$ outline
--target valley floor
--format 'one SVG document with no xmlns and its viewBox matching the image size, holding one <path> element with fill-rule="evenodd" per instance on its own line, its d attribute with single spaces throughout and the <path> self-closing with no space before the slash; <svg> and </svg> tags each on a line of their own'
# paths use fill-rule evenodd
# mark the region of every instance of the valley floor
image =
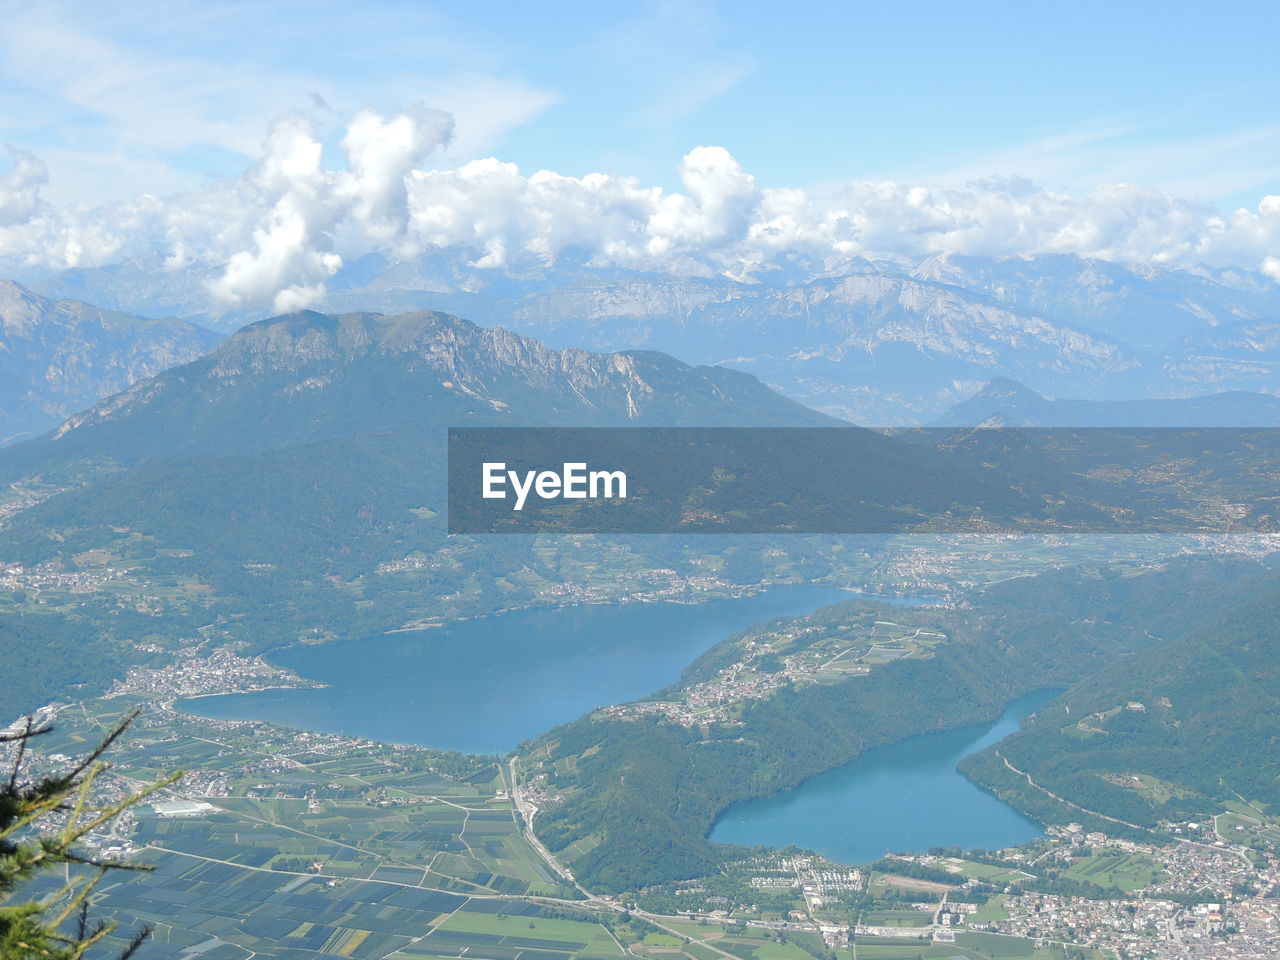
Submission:
<svg viewBox="0 0 1280 960">
<path fill-rule="evenodd" d="M 126 709 L 141 704 L 146 710 L 113 766 L 106 790 L 119 795 L 179 765 L 188 773 L 164 798 L 90 841 L 97 853 L 149 862 L 156 871 L 109 883 L 95 905 L 129 924 L 153 923 L 156 947 L 184 960 L 353 957 L 359 960 L 476 957 L 486 960 L 605 960 L 626 955 L 672 960 L 781 960 L 934 957 L 1061 959 L 1077 957 L 1263 958 L 1279 935 L 1276 900 L 1238 894 L 1239 890 L 1280 884 L 1280 868 L 1235 843 L 1243 829 L 1276 832 L 1280 826 L 1254 809 L 1224 812 L 1214 833 L 1192 843 L 1147 846 L 1069 829 L 990 861 L 926 855 L 851 869 L 808 854 L 764 854 L 726 862 L 724 875 L 615 898 L 585 890 L 527 829 L 535 812 L 507 765 L 482 758 L 246 723 L 205 721 L 129 695 L 46 708 L 40 718 L 56 727 L 25 765 L 28 774 L 54 771 L 91 745 Z M 1032 890 L 1049 865 L 1114 890 L 1111 898 L 1091 899 Z M 195 801 L 193 810 L 166 813 L 165 801 Z"/>
</svg>

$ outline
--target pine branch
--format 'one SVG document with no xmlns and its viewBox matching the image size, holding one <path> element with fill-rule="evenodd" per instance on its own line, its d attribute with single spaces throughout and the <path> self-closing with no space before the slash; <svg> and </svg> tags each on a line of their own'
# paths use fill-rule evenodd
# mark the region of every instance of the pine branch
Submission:
<svg viewBox="0 0 1280 960">
<path fill-rule="evenodd" d="M 150 870 L 148 865 L 106 860 L 80 852 L 78 845 L 86 835 L 115 820 L 126 810 L 179 780 L 180 771 L 132 792 L 122 800 L 96 807 L 93 796 L 101 776 L 110 768 L 103 758 L 140 713 L 137 709 L 126 714 L 94 749 L 65 773 L 24 784 L 20 779 L 31 739 L 49 732 L 50 727 L 37 728 L 31 716 L 20 733 L 0 735 L 0 743 L 17 743 L 16 758 L 9 776 L 0 782 L 0 960 L 82 960 L 89 950 L 117 931 L 117 922 L 91 918 L 92 896 L 108 870 Z M 22 885 L 44 870 L 60 864 L 93 870 L 93 876 L 71 876 L 51 895 L 37 901 L 10 902 Z M 134 933 L 117 958 L 127 960 L 135 955 L 153 930 L 147 925 Z M 54 830 L 41 830 L 51 815 L 65 814 L 65 820 Z"/>
</svg>

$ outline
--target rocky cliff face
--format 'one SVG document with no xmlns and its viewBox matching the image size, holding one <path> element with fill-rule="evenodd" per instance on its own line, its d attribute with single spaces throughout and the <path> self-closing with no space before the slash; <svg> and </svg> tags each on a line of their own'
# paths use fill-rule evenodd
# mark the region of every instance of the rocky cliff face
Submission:
<svg viewBox="0 0 1280 960">
<path fill-rule="evenodd" d="M 53 301 L 40 297 L 14 282 L 0 280 L 0 443 L 40 433 L 57 425 L 71 414 L 164 369 L 196 358 L 218 343 L 219 336 L 185 321 L 146 319 L 69 300 Z"/>
<path fill-rule="evenodd" d="M 1180 396 L 1202 391 L 1204 385 L 1219 389 L 1243 387 L 1253 390 L 1272 393 L 1280 392 L 1276 375 L 1280 368 L 1280 310 L 1272 320 L 1248 320 L 1214 327 L 1185 336 L 1165 363 L 1163 373 L 1167 392 Z"/>
</svg>

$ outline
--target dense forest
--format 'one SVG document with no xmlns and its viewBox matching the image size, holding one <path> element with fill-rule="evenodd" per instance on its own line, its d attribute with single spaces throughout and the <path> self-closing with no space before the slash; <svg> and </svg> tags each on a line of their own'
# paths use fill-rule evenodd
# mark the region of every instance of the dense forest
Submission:
<svg viewBox="0 0 1280 960">
<path fill-rule="evenodd" d="M 114 677 L 123 675 L 130 663 L 138 660 L 138 654 L 83 620 L 42 613 L 0 620 L 0 647 L 6 651 L 3 673 L 0 677 L 0 727 L 54 700 L 89 696 L 105 692 Z M 122 612 L 115 620 L 129 622 L 132 618 Z"/>
<path fill-rule="evenodd" d="M 1267 581 L 1242 598 L 1238 594 L 1214 597 L 1220 612 L 1208 622 L 1187 625 L 1154 656 L 1129 656 L 1116 661 L 1069 690 L 1054 707 L 1041 712 L 1040 722 L 966 762 L 964 771 L 1022 808 L 1045 820 L 1083 819 L 1079 810 L 1054 801 L 1008 770 L 1003 759 L 1031 775 L 1036 784 L 1082 807 L 1150 828 L 1164 821 L 1199 819 L 1220 811 L 1222 801 L 1238 797 L 1273 808 L 1280 803 L 1280 592 L 1280 582 Z"/>
</svg>

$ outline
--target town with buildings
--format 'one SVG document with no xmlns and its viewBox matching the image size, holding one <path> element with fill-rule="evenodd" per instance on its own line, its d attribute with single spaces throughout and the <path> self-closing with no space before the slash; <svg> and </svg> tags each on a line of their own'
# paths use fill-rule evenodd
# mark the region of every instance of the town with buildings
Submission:
<svg viewBox="0 0 1280 960">
<path fill-rule="evenodd" d="M 947 640 L 945 633 L 926 627 L 905 627 L 891 620 L 879 620 L 835 630 L 827 625 L 792 623 L 777 629 L 750 631 L 735 643 L 738 657 L 710 678 L 679 687 L 678 699 L 639 701 L 602 708 L 602 713 L 610 718 L 624 720 L 656 715 L 687 726 L 736 722 L 735 709 L 749 701 L 762 699 L 789 685 L 810 682 L 831 682 L 867 674 L 877 665 L 921 654 L 934 644 Z"/>
<path fill-rule="evenodd" d="M 204 642 L 194 641 L 182 648 L 175 658 L 161 666 L 134 666 L 129 668 L 124 678 L 115 682 L 105 697 L 141 696 L 169 706 L 175 699 L 275 689 L 315 688 L 322 686 L 319 682 L 303 678 L 292 671 L 271 665 L 260 657 L 245 657 L 223 647 L 206 654 L 200 652 Z"/>
<path fill-rule="evenodd" d="M 1258 960 L 1275 956 L 1280 937 L 1280 901 L 1273 896 L 1280 888 L 1280 865 L 1273 854 L 1262 856 L 1219 839 L 1208 842 L 1182 840 L 1160 845 L 1137 844 L 1098 833 L 1087 833 L 1075 826 L 1050 831 L 1060 842 L 1040 859 L 1069 863 L 1106 855 L 1143 856 L 1153 863 L 1161 876 L 1152 883 L 1116 898 L 1098 899 L 1033 892 L 1015 892 L 1001 899 L 1008 917 L 980 924 L 983 929 L 1041 941 L 1078 944 L 1105 949 L 1126 960 Z"/>
<path fill-rule="evenodd" d="M 109 566 L 96 566 L 88 568 L 67 569 L 60 561 L 28 566 L 18 563 L 0 563 L 0 591 L 16 594 L 33 603 L 48 602 L 41 594 L 85 594 L 103 590 L 107 585 L 122 583 L 126 578 L 126 571 Z"/>
<path fill-rule="evenodd" d="M 984 932 L 1033 942 L 1037 947 L 1068 946 L 1092 949 L 1119 960 L 1273 960 L 1280 937 L 1280 860 L 1205 834 L 1205 842 L 1180 839 L 1165 844 L 1141 844 L 1072 826 L 1048 829 L 1047 838 L 1031 847 L 999 851 L 978 862 L 937 854 L 892 856 L 870 870 L 843 867 L 813 855 L 760 855 L 740 865 L 750 890 L 762 895 L 788 893 L 804 904 L 779 921 L 760 920 L 758 904 L 708 897 L 703 908 L 686 910 L 686 915 L 711 920 L 739 917 L 766 928 L 822 931 L 829 943 L 916 939 L 922 942 L 953 943 L 963 931 Z M 1045 866 L 1090 868 L 1093 863 L 1142 863 L 1155 879 L 1143 887 L 1109 896 L 1073 896 L 1039 891 Z M 877 890 L 912 890 L 917 901 L 897 904 L 917 913 L 917 920 L 879 910 L 875 896 L 856 897 Z M 932 876 L 955 874 L 949 883 L 914 879 L 913 867 L 929 868 Z M 835 924 L 836 915 L 849 916 L 850 893 L 860 904 L 851 918 Z M 986 903 L 969 895 L 985 890 Z"/>
</svg>

